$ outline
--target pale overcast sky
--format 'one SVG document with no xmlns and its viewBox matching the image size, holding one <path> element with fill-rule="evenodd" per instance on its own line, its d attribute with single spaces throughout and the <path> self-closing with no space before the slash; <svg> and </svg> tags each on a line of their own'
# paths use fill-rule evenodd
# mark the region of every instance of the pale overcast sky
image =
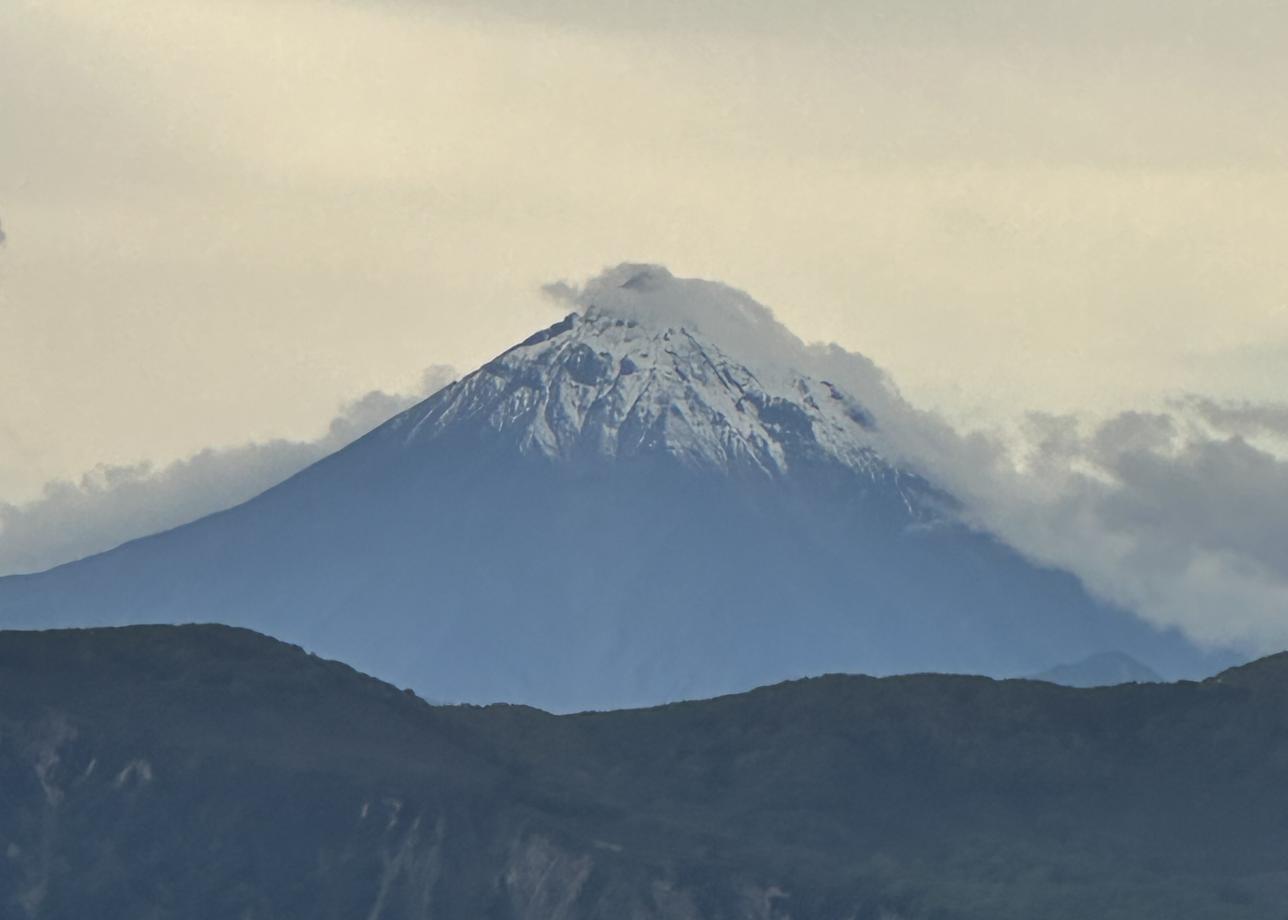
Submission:
<svg viewBox="0 0 1288 920">
<path fill-rule="evenodd" d="M 1288 392 L 1288 11 L 1285 3 L 1092 0 L 1081 2 L 681 2 L 267 0 L 12 0 L 0 5 L 0 402 L 0 501 L 26 502 L 48 481 L 107 463 L 168 462 L 211 446 L 321 435 L 341 404 L 373 389 L 413 394 L 426 365 L 470 368 L 556 317 L 538 287 L 628 259 L 665 263 L 678 274 L 718 278 L 752 293 L 806 340 L 835 340 L 884 366 L 914 403 L 980 422 L 1038 410 L 1107 413 L 1184 392 L 1264 402 Z"/>
</svg>

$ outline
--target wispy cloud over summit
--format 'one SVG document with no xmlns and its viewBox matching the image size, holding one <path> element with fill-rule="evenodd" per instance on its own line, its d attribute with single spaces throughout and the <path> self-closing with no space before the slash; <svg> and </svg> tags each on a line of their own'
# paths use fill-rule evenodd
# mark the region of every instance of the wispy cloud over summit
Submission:
<svg viewBox="0 0 1288 920">
<path fill-rule="evenodd" d="M 1165 411 L 1122 411 L 1096 422 L 1073 414 L 1029 413 L 1017 431 L 968 430 L 905 399 L 889 375 L 867 357 L 833 344 L 805 344 L 750 295 L 722 283 L 676 277 L 663 266 L 625 263 L 581 283 L 562 281 L 545 287 L 547 294 L 576 309 L 596 309 L 633 319 L 701 329 L 760 374 L 788 370 L 835 381 L 865 404 L 877 422 L 873 436 L 884 453 L 918 470 L 962 501 L 962 513 L 971 524 L 994 534 L 1033 560 L 1072 571 L 1094 592 L 1165 627 L 1176 627 L 1202 642 L 1264 652 L 1288 646 L 1288 495 L 1288 452 L 1278 450 L 1288 432 L 1288 408 L 1280 404 L 1222 400 L 1192 395 L 1174 398 Z"/>
</svg>

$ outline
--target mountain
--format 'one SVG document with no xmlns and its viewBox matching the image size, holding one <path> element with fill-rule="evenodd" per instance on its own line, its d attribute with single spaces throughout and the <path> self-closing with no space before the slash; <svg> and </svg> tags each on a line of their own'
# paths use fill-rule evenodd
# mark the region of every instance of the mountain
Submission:
<svg viewBox="0 0 1288 920">
<path fill-rule="evenodd" d="M 1159 683 L 1163 679 L 1154 671 L 1133 658 L 1120 652 L 1107 652 L 1090 656 L 1077 662 L 1057 666 L 1034 676 L 1033 679 L 1051 682 L 1067 686 L 1084 688 L 1116 685 L 1128 683 Z"/>
<path fill-rule="evenodd" d="M 1214 673 L 1220 660 L 1120 609 L 1096 601 L 1068 574 L 1036 567 L 1004 544 L 961 523 L 950 494 L 887 456 L 885 433 L 899 406 L 877 370 L 857 356 L 805 347 L 748 296 L 714 283 L 675 278 L 656 266 L 621 266 L 585 289 L 573 313 L 335 454 L 241 506 L 48 572 L 0 579 L 0 627 L 16 628 L 214 621 L 250 627 L 332 656 L 439 701 L 520 701 L 556 710 L 621 707 L 720 694 L 782 679 L 831 672 L 890 673 L 928 671 L 1028 674 L 1099 652 L 1119 649 L 1174 677 Z"/>
<path fill-rule="evenodd" d="M 718 699 L 633 711 L 554 716 L 522 706 L 436 707 L 344 666 L 242 629 L 190 626 L 0 634 L 0 915 L 13 920 L 295 918 L 558 920 L 1029 920 L 1279 920 L 1288 894 L 1288 802 L 1276 795 L 1288 757 L 1288 657 L 1265 659 L 1204 682 L 1078 690 L 1041 682 L 954 676 L 826 677 L 796 681 Z"/>
</svg>

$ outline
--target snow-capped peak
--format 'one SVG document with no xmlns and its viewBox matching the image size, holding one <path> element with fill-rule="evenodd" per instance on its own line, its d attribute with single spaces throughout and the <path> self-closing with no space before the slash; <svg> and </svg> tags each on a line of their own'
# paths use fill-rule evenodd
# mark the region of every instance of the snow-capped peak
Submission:
<svg viewBox="0 0 1288 920">
<path fill-rule="evenodd" d="M 689 465 L 722 469 L 753 468 L 775 476 L 808 459 L 829 459 L 870 474 L 889 469 L 872 449 L 872 418 L 857 400 L 830 381 L 796 370 L 782 358 L 807 354 L 806 347 L 777 322 L 768 309 L 725 285 L 676 278 L 658 266 L 622 265 L 575 291 L 566 285 L 555 292 L 582 309 L 528 339 L 407 414 L 402 424 L 409 442 L 435 438 L 462 425 L 477 425 L 513 443 L 519 450 L 561 459 L 668 454 Z"/>
<path fill-rule="evenodd" d="M 760 376 L 788 376 L 803 369 L 810 360 L 808 347 L 775 318 L 771 310 L 743 292 L 722 283 L 699 279 L 675 277 L 664 265 L 625 263 L 609 268 L 578 287 L 562 282 L 545 287 L 547 294 L 588 316 L 599 314 L 629 321 L 656 331 L 683 329 L 716 345 L 734 360 L 756 370 Z"/>
</svg>

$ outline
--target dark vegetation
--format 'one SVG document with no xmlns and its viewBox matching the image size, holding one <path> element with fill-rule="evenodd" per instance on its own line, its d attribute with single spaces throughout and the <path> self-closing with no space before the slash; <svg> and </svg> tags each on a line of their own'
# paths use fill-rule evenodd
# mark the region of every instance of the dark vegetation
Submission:
<svg viewBox="0 0 1288 920">
<path fill-rule="evenodd" d="M 523 706 L 434 707 L 398 689 L 254 633 L 222 627 L 190 626 L 0 634 L 0 916 L 7 918 L 720 918 L 1148 920 L 1286 918 L 1288 909 L 1288 657 L 1268 658 L 1202 683 L 1134 685 L 1080 691 L 1039 682 L 934 675 L 882 679 L 836 676 L 786 683 L 735 696 L 644 710 L 553 716 Z"/>
</svg>

